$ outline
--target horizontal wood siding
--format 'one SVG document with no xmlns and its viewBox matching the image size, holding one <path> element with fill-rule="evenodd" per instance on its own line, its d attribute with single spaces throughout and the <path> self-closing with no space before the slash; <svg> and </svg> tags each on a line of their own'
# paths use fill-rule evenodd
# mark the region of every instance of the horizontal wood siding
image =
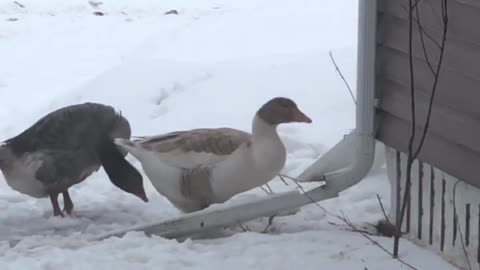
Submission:
<svg viewBox="0 0 480 270">
<path fill-rule="evenodd" d="M 453 176 L 466 181 L 473 185 L 480 187 L 480 1 L 464 0 L 448 0 L 449 24 L 446 48 L 433 108 L 429 131 L 420 159 L 425 161 Z M 409 57 L 408 52 L 409 39 L 408 0 L 379 0 L 377 45 L 376 94 L 380 101 L 377 108 L 379 124 L 377 139 L 394 148 L 406 152 L 411 129 L 411 110 Z M 421 43 L 418 24 L 413 24 L 413 49 L 415 80 L 417 138 L 422 132 L 425 124 L 426 114 L 434 80 L 431 69 L 435 70 L 439 55 L 438 46 L 441 42 L 443 25 L 441 18 L 441 0 L 420 0 L 418 4 L 421 25 L 427 34 L 423 35 L 424 45 Z M 425 47 L 431 67 L 427 63 L 423 46 Z"/>
<path fill-rule="evenodd" d="M 480 170 L 480 153 L 473 151 L 470 149 L 450 142 L 438 136 L 432 132 L 428 132 L 423 148 L 419 155 L 418 159 L 427 162 L 435 167 L 440 168 L 447 173 L 476 186 L 479 184 L 478 177 Z M 381 123 L 381 127 L 377 135 L 377 139 L 385 143 L 385 145 L 393 147 L 398 150 L 404 152 L 408 152 L 408 139 L 410 135 L 410 123 L 397 117 L 385 112 L 379 112 L 376 119 Z M 417 139 L 416 144 L 419 144 Z"/>
<path fill-rule="evenodd" d="M 460 113 L 459 111 L 449 107 L 437 106 L 431 116 L 430 121 L 429 132 L 434 134 L 450 142 L 472 149 L 473 151 L 480 152 L 480 130 L 474 128 L 480 128 L 478 121 L 467 114 Z M 410 105 L 410 93 L 401 90 L 405 89 L 394 81 L 379 81 L 380 85 L 389 91 L 384 92 L 379 107 L 380 109 L 409 123 L 411 118 Z M 428 103 L 430 96 L 424 94 L 420 92 L 416 92 L 415 99 L 416 105 L 416 120 L 417 130 L 420 135 L 423 130 L 425 121 L 427 116 Z M 412 130 L 408 127 L 408 131 Z"/>
<path fill-rule="evenodd" d="M 448 0 L 449 18 L 449 25 L 452 30 L 448 36 L 458 42 L 465 43 L 480 44 L 480 32 L 477 27 L 478 16 L 480 9 L 480 2 L 477 0 L 472 0 L 468 1 L 464 0 Z M 443 28 L 441 25 L 442 21 L 441 12 L 441 1 L 437 0 L 420 0 L 418 7 L 423 28 L 434 36 L 440 37 Z M 402 19 L 408 19 L 408 0 L 378 0 L 382 2 L 379 6 L 379 12 L 382 14 L 387 14 Z"/>
<path fill-rule="evenodd" d="M 445 65 L 441 72 L 435 98 L 435 106 L 450 107 L 462 113 L 467 114 L 478 119 L 480 118 L 480 108 L 479 104 L 480 96 L 480 80 L 470 79 L 456 72 L 452 72 L 447 69 L 448 66 L 444 63 Z M 379 57 L 377 75 L 378 79 L 386 79 L 394 81 L 403 86 L 404 90 L 408 95 L 410 92 L 410 84 L 409 63 L 408 54 L 402 53 L 392 49 L 379 46 L 377 50 L 377 56 Z M 415 85 L 416 92 L 422 92 L 426 95 L 430 96 L 432 90 L 433 80 L 433 76 L 424 60 L 414 59 Z M 389 89 L 376 88 L 380 93 Z"/>
</svg>

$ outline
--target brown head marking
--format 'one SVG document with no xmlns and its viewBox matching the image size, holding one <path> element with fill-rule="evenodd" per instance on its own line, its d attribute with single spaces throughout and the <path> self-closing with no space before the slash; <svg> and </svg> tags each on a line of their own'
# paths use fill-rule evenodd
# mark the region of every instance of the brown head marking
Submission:
<svg viewBox="0 0 480 270">
<path fill-rule="evenodd" d="M 301 111 L 298 108 L 295 102 L 289 98 L 281 97 L 277 97 L 272 99 L 266 103 L 258 110 L 257 115 L 268 124 L 275 125 L 286 123 L 299 122 L 310 123 L 313 121 Z"/>
</svg>

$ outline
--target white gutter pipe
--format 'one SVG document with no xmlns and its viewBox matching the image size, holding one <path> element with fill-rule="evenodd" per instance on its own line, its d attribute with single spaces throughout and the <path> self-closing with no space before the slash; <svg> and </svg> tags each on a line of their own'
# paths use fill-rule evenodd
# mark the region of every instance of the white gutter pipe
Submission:
<svg viewBox="0 0 480 270">
<path fill-rule="evenodd" d="M 328 183 L 327 189 L 332 184 L 335 189 L 341 186 L 345 189 L 357 183 L 366 176 L 372 166 L 375 155 L 374 122 L 375 94 L 375 66 L 376 34 L 377 0 L 359 0 L 358 34 L 357 61 L 357 96 L 356 119 L 356 127 L 354 131 L 348 135 L 321 158 L 304 171 L 299 177 L 301 181 L 313 181 L 317 178 L 325 177 Z"/>
<path fill-rule="evenodd" d="M 318 187 L 307 192 L 308 196 L 295 191 L 270 196 L 254 201 L 234 205 L 230 204 L 218 205 L 199 211 L 165 221 L 138 226 L 95 237 L 90 240 L 99 240 L 113 236 L 121 236 L 130 231 L 143 231 L 148 235 L 153 234 L 168 238 L 180 238 L 204 231 L 235 225 L 264 216 L 270 216 L 285 211 L 290 211 L 316 201 L 324 200 L 337 197 L 340 192 L 360 182 L 368 173 L 372 165 L 375 153 L 374 122 L 375 57 L 376 39 L 377 0 L 359 0 L 358 36 L 357 91 L 356 129 L 341 141 L 300 175 L 299 179 L 310 182 L 325 179 L 328 185 L 322 187 Z"/>
</svg>

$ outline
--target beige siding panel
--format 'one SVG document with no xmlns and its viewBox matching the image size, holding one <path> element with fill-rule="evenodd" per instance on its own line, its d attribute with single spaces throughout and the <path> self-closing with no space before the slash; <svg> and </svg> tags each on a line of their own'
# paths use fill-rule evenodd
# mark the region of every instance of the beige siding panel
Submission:
<svg viewBox="0 0 480 270">
<path fill-rule="evenodd" d="M 480 45 L 480 31 L 478 31 L 478 24 L 474 22 L 479 22 L 480 10 L 477 1 L 448 0 L 449 20 L 449 38 L 462 42 Z M 420 15 L 420 19 L 423 27 L 426 31 L 438 37 L 441 36 L 442 28 L 442 21 L 440 0 L 420 0 L 418 6 Z M 408 1 L 404 0 L 383 0 L 383 2 L 380 6 L 381 8 L 380 13 L 402 18 L 408 18 Z"/>
<path fill-rule="evenodd" d="M 429 132 L 460 145 L 467 147 L 475 151 L 480 152 L 480 121 L 472 118 L 465 114 L 460 113 L 447 107 L 437 106 L 434 105 L 430 121 Z M 407 122 L 411 121 L 411 103 L 410 94 L 405 87 L 399 85 L 392 81 L 380 81 L 380 87 L 390 90 L 383 92 L 380 102 L 379 108 Z M 429 96 L 417 92 L 415 100 L 416 106 L 416 119 L 417 133 L 421 133 L 425 124 L 428 106 Z"/>
<path fill-rule="evenodd" d="M 472 7 L 480 9 L 480 1 L 476 0 L 454 0 L 459 3 L 458 4 L 467 6 L 468 7 Z"/>
<path fill-rule="evenodd" d="M 480 0 L 448 0 L 449 18 L 448 39 L 433 108 L 430 129 L 419 159 L 429 163 L 455 177 L 480 187 L 480 29 Z M 380 0 L 379 5 L 376 75 L 376 94 L 380 101 L 377 109 L 378 123 L 377 139 L 403 152 L 408 152 L 407 146 L 410 134 L 411 105 L 410 94 L 410 69 L 408 49 L 408 0 Z M 426 61 L 417 26 L 414 22 L 413 33 L 413 61 L 415 78 L 417 141 L 419 138 L 423 127 L 434 80 L 433 74 Z M 424 40 L 428 56 L 434 69 L 438 61 L 439 53 L 438 45 L 441 41 L 443 29 L 441 0 L 420 0 L 418 5 L 422 27 L 435 42 L 425 35 Z"/>
<path fill-rule="evenodd" d="M 473 118 L 480 118 L 480 108 L 479 104 L 480 98 L 480 80 L 476 80 L 448 70 L 442 70 L 435 97 L 435 103 L 442 106 L 449 107 L 454 110 L 468 114 Z M 384 93 L 392 90 L 383 87 L 379 80 L 391 80 L 403 85 L 406 92 L 410 93 L 410 82 L 409 59 L 407 54 L 390 48 L 377 47 L 377 80 L 378 84 L 376 88 L 377 93 L 381 97 Z M 430 95 L 433 84 L 433 77 L 425 62 L 414 58 L 415 86 L 416 91 L 424 93 L 424 95 Z"/>
<path fill-rule="evenodd" d="M 447 141 L 431 133 L 428 133 L 424 145 L 419 155 L 419 160 L 426 161 L 436 167 L 441 169 L 447 173 L 463 180 L 475 186 L 480 187 L 479 174 L 480 176 L 480 154 L 460 145 Z M 408 152 L 408 143 L 410 135 L 410 124 L 407 122 L 390 114 L 378 110 L 377 114 L 378 119 L 381 124 L 376 137 L 387 145 L 403 152 Z"/>
<path fill-rule="evenodd" d="M 450 72 L 455 73 L 476 79 L 480 79 L 480 45 L 475 45 L 451 39 L 448 39 L 445 46 L 443 63 L 441 68 Z M 379 36 L 378 42 L 380 46 L 391 48 L 404 53 L 408 57 L 409 37 L 409 27 L 407 18 L 396 18 L 389 16 L 382 16 L 379 22 L 381 26 L 382 32 Z M 433 69 L 436 69 L 440 53 L 439 46 L 423 35 L 424 44 L 426 53 Z M 418 59 L 426 61 L 425 53 L 423 47 L 419 33 L 418 28 L 414 26 L 412 36 L 413 56 Z M 442 35 L 435 35 L 434 37 L 440 45 Z"/>
</svg>

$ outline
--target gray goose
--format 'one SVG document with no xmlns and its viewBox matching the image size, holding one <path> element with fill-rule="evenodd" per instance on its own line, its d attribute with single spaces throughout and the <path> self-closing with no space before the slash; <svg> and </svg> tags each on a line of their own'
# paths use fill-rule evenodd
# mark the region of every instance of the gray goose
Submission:
<svg viewBox="0 0 480 270">
<path fill-rule="evenodd" d="M 110 106 L 96 103 L 84 103 L 61 108 L 46 115 L 20 134 L 3 142 L 0 146 L 0 168 L 7 183 L 12 189 L 35 198 L 50 197 L 54 216 L 64 216 L 63 212 L 71 216 L 74 205 L 68 191 L 70 187 L 83 181 L 102 166 L 113 184 L 125 192 L 133 194 L 148 203 L 143 184 L 142 175 L 124 158 L 128 153 L 118 148 L 113 142 L 113 138 L 130 138 L 131 130 L 128 120 Z M 59 210 L 58 198 L 59 194 L 63 194 L 64 204 L 64 211 Z"/>
<path fill-rule="evenodd" d="M 284 123 L 300 122 L 309 123 L 313 121 L 299 110 L 295 102 L 288 98 L 278 97 L 272 99 L 263 105 L 256 113 L 252 121 L 252 134 L 240 130 L 228 128 L 209 128 L 180 131 L 132 140 L 121 138 L 115 139 L 115 143 L 121 146 L 140 161 L 145 172 L 158 192 L 164 196 L 178 209 L 183 212 L 191 212 L 203 209 L 214 203 L 223 203 L 237 194 L 265 184 L 275 177 L 284 166 L 286 159 L 286 150 L 276 130 L 277 126 Z"/>
</svg>

